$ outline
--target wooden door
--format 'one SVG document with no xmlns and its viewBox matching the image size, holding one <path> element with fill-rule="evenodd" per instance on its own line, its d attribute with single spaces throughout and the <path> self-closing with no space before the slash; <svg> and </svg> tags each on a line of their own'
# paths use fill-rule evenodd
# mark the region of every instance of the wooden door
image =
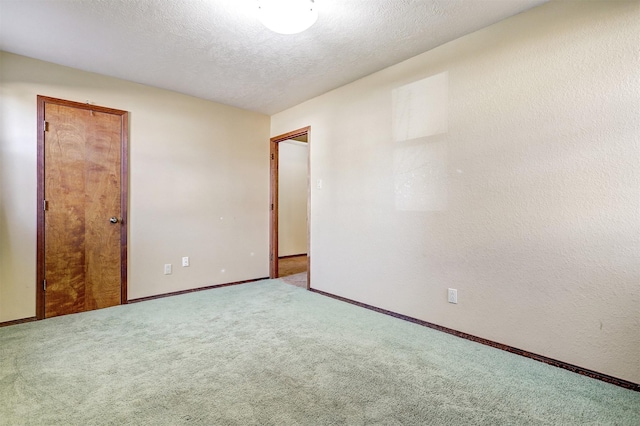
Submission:
<svg viewBox="0 0 640 426">
<path fill-rule="evenodd" d="M 42 116 L 42 129 L 38 152 L 42 161 L 39 167 L 39 187 L 42 206 L 39 234 L 40 255 L 42 288 L 39 292 L 40 308 L 39 317 L 45 318 L 113 306 L 126 302 L 126 231 L 125 227 L 126 211 L 126 145 L 127 112 L 49 98 L 39 97 L 39 112 Z"/>
</svg>

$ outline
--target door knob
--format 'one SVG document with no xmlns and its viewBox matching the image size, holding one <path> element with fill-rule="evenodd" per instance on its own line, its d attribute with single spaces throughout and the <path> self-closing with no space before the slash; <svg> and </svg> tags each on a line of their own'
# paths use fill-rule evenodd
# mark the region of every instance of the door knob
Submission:
<svg viewBox="0 0 640 426">
<path fill-rule="evenodd" d="M 119 222 L 117 221 L 119 221 L 117 217 L 111 217 L 110 219 L 110 223 L 114 224 L 117 223 Z"/>
</svg>

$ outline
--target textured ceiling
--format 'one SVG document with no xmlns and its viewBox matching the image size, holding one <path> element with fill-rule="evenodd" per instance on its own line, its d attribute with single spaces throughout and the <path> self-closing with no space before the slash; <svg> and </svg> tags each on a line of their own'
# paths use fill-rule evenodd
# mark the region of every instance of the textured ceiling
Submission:
<svg viewBox="0 0 640 426">
<path fill-rule="evenodd" d="M 542 3 L 547 0 L 316 0 L 319 16 L 317 23 L 308 31 L 295 35 L 279 35 L 263 27 L 256 17 L 256 0 L 0 0 L 0 49 L 51 62 L 175 91 L 266 114 L 272 114 L 292 106 Z"/>
</svg>

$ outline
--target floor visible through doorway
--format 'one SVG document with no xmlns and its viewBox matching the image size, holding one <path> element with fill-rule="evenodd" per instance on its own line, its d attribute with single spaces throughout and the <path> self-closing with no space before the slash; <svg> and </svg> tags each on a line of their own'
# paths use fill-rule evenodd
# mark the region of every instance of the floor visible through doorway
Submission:
<svg viewBox="0 0 640 426">
<path fill-rule="evenodd" d="M 278 263 L 279 277 L 286 283 L 307 289 L 307 254 L 289 257 L 279 258 Z"/>
</svg>

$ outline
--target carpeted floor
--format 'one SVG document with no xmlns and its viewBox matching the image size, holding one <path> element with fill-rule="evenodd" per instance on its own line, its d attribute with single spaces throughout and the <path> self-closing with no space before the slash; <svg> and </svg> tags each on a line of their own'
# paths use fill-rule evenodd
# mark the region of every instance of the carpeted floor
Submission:
<svg viewBox="0 0 640 426">
<path fill-rule="evenodd" d="M 344 425 L 467 425 L 640 425 L 640 394 L 521 357 L 312 293 L 275 279 L 171 297 L 30 323 L 0 328 L 0 425 Z"/>
</svg>

